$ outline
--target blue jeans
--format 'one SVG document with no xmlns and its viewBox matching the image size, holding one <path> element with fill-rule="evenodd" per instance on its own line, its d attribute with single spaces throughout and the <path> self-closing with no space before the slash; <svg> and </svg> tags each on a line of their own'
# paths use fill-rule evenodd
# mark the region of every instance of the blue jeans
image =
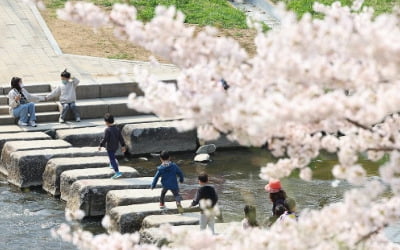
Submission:
<svg viewBox="0 0 400 250">
<path fill-rule="evenodd" d="M 17 118 L 22 122 L 27 123 L 30 121 L 36 121 L 35 110 L 35 104 L 31 102 L 30 103 L 22 104 L 21 104 L 17 107 L 13 109 L 13 116 Z"/>
<path fill-rule="evenodd" d="M 75 119 L 80 118 L 80 115 L 79 110 L 75 103 L 76 102 L 71 102 L 73 103 L 62 103 L 62 110 L 61 117 L 64 121 L 69 110 L 71 110 L 73 112 L 74 116 Z"/>
<path fill-rule="evenodd" d="M 114 151 L 109 151 L 107 150 L 108 155 L 109 157 L 110 163 L 113 168 L 116 174 L 117 173 L 119 172 L 118 164 L 116 160 L 115 153 Z"/>
</svg>

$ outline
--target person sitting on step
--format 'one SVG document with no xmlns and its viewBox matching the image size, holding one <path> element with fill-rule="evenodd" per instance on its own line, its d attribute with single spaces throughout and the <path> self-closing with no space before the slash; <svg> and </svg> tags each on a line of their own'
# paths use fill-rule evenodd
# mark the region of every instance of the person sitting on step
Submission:
<svg viewBox="0 0 400 250">
<path fill-rule="evenodd" d="M 9 110 L 10 115 L 16 118 L 19 118 L 18 123 L 19 126 L 28 126 L 37 127 L 36 123 L 35 102 L 41 101 L 43 97 L 36 96 L 29 93 L 24 87 L 21 78 L 17 77 L 13 77 L 11 80 L 11 89 L 8 94 Z"/>
<path fill-rule="evenodd" d="M 73 77 L 71 79 L 71 74 L 65 69 L 61 74 L 61 84 L 57 87 L 49 94 L 45 98 L 46 101 L 54 98 L 59 97 L 60 102 L 62 106 L 62 109 L 59 120 L 60 123 L 64 123 L 69 110 L 73 111 L 75 121 L 80 122 L 80 115 L 78 107 L 76 105 L 76 88 L 80 82 L 77 78 Z"/>
</svg>

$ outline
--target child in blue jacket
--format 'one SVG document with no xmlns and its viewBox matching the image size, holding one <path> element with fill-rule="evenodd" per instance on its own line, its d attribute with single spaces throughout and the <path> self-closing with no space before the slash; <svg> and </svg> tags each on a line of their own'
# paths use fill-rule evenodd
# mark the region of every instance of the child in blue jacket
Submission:
<svg viewBox="0 0 400 250">
<path fill-rule="evenodd" d="M 172 192 L 175 198 L 178 210 L 181 213 L 183 209 L 181 205 L 181 197 L 179 193 L 179 186 L 177 180 L 177 175 L 179 178 L 179 182 L 183 184 L 184 178 L 183 174 L 180 169 L 175 163 L 170 161 L 170 157 L 168 151 L 162 151 L 160 155 L 161 165 L 157 168 L 157 172 L 153 179 L 153 181 L 151 185 L 151 189 L 155 188 L 157 184 L 159 178 L 161 177 L 162 189 L 160 199 L 160 209 L 165 209 L 165 196 L 168 190 Z"/>
</svg>

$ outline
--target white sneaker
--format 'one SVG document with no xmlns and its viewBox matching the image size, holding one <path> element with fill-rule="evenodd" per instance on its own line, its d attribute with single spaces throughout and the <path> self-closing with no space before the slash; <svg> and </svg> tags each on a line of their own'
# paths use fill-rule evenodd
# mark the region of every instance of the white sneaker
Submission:
<svg viewBox="0 0 400 250">
<path fill-rule="evenodd" d="M 76 118 L 76 122 L 80 122 L 82 120 L 79 118 L 80 117 Z"/>
<path fill-rule="evenodd" d="M 20 126 L 28 126 L 28 123 L 22 122 L 20 119 L 18 122 L 19 127 Z"/>
<path fill-rule="evenodd" d="M 59 123 L 65 123 L 64 118 L 63 120 L 60 116 L 59 121 Z"/>
<path fill-rule="evenodd" d="M 37 125 L 35 121 L 29 121 L 29 125 L 33 127 L 37 127 Z"/>
</svg>

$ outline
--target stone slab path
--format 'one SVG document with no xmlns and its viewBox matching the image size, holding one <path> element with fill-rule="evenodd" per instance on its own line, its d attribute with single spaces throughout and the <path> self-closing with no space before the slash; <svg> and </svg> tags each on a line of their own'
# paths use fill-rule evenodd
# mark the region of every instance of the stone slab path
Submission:
<svg viewBox="0 0 400 250">
<path fill-rule="evenodd" d="M 146 203 L 151 203 L 159 201 L 162 188 L 157 188 L 155 189 L 130 189 L 116 190 L 112 190 L 107 193 L 106 200 L 106 213 L 110 213 L 108 212 L 115 207 L 135 204 Z M 174 201 L 174 198 L 171 192 L 167 192 L 165 199 L 166 202 Z"/>
</svg>

